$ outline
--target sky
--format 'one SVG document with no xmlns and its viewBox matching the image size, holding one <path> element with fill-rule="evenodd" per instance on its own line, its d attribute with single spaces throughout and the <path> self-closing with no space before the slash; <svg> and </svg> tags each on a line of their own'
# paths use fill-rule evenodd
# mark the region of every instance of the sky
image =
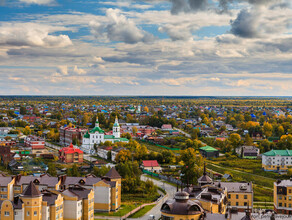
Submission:
<svg viewBox="0 0 292 220">
<path fill-rule="evenodd" d="M 292 0 L 287 0 L 0 0 L 0 95 L 98 95 L 133 96 L 141 95 L 206 96 L 292 96 Z"/>
</svg>

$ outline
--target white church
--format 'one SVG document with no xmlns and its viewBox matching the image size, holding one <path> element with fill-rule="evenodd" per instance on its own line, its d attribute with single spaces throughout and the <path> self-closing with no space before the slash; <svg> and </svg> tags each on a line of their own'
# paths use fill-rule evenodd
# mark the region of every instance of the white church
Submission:
<svg viewBox="0 0 292 220">
<path fill-rule="evenodd" d="M 80 147 L 85 153 L 90 154 L 95 154 L 94 144 L 100 145 L 98 144 L 103 143 L 106 141 L 111 141 L 112 143 L 121 142 L 129 142 L 129 140 L 125 138 L 121 138 L 120 135 L 120 126 L 118 122 L 118 118 L 116 116 L 115 122 L 113 126 L 113 135 L 107 135 L 103 134 L 105 133 L 99 126 L 98 118 L 96 121 L 95 126 L 95 127 L 84 135 L 83 138 L 82 142 L 82 146 Z"/>
</svg>

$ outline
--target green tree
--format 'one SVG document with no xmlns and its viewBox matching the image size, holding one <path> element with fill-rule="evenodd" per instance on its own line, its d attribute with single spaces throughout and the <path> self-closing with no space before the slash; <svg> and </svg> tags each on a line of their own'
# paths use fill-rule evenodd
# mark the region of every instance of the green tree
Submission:
<svg viewBox="0 0 292 220">
<path fill-rule="evenodd" d="M 30 135 L 31 134 L 31 130 L 29 126 L 26 126 L 23 131 L 23 134 L 26 135 Z"/>
<path fill-rule="evenodd" d="M 189 148 L 185 150 L 182 150 L 180 153 L 180 159 L 183 163 L 183 165 L 181 169 L 182 177 L 183 182 L 190 184 L 197 184 L 197 180 L 201 175 L 202 177 L 203 171 L 204 161 L 202 156 L 201 155 L 197 156 L 195 151 L 193 148 Z"/>
<path fill-rule="evenodd" d="M 57 176 L 57 172 L 55 164 L 51 163 L 50 164 L 49 162 L 48 167 L 47 173 L 51 175 L 51 176 L 55 176 L 53 177 Z"/>
</svg>

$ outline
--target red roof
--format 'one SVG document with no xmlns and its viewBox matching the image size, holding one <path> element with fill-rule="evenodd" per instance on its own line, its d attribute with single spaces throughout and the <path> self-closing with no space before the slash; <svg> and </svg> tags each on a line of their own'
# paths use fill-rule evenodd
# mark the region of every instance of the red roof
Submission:
<svg viewBox="0 0 292 220">
<path fill-rule="evenodd" d="M 159 167 L 160 166 L 157 161 L 158 160 L 145 160 L 143 161 L 142 162 L 144 167 Z"/>
<path fill-rule="evenodd" d="M 67 147 L 65 147 L 60 150 L 60 152 L 64 152 L 65 154 L 69 154 L 76 153 L 83 154 L 83 151 L 77 148 L 74 148 L 73 144 L 72 143 Z"/>
</svg>

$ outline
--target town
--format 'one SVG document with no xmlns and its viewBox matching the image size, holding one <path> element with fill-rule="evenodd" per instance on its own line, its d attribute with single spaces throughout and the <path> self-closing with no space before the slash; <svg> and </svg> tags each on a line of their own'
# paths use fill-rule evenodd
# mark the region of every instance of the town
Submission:
<svg viewBox="0 0 292 220">
<path fill-rule="evenodd" d="M 172 219 L 255 219 L 259 218 L 276 219 L 292 215 L 292 115 L 291 100 L 283 98 L 266 99 L 262 98 L 227 98 L 117 97 L 12 97 L 0 97 L 0 147 L 1 219 L 80 219 L 113 218 Z"/>
</svg>

